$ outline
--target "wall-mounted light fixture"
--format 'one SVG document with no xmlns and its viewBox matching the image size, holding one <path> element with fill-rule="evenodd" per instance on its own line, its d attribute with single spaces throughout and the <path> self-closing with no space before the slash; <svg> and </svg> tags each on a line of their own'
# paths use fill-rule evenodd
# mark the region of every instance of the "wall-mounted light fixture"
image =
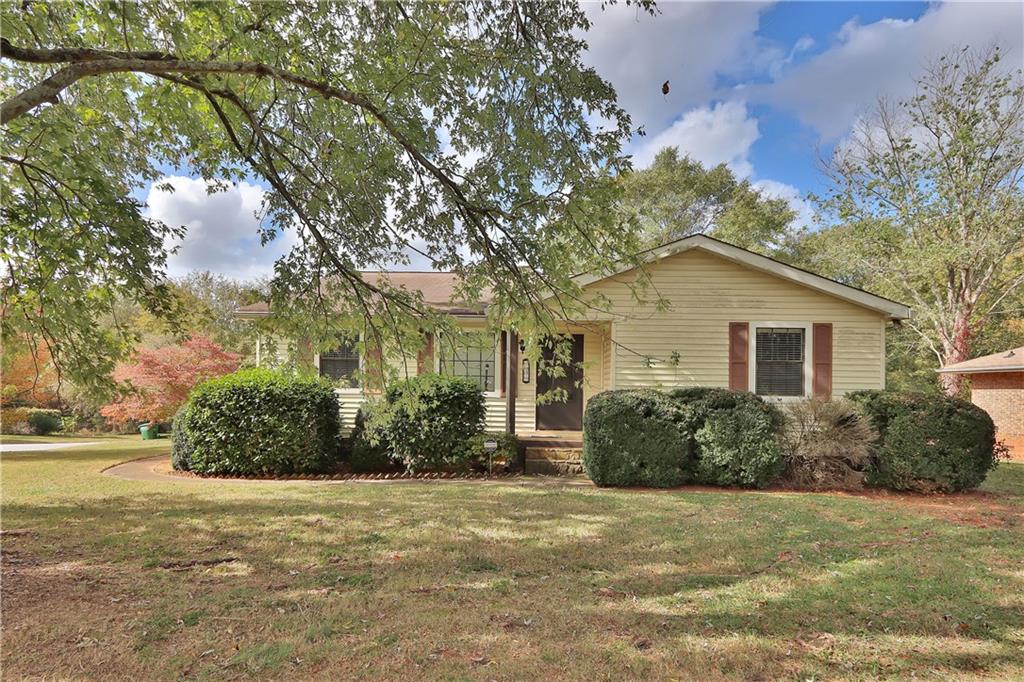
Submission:
<svg viewBox="0 0 1024 682">
<path fill-rule="evenodd" d="M 530 384 L 530 363 L 529 359 L 525 358 L 522 361 L 522 384 Z"/>
<path fill-rule="evenodd" d="M 519 342 L 519 348 L 521 352 L 525 351 L 526 349 L 526 345 L 525 341 L 521 339 Z"/>
</svg>

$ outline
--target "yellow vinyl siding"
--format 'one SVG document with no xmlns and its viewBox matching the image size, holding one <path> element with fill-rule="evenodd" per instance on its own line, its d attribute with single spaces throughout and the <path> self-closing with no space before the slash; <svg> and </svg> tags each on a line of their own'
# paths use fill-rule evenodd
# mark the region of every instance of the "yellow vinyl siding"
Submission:
<svg viewBox="0 0 1024 682">
<path fill-rule="evenodd" d="M 616 343 L 611 349 L 615 388 L 653 387 L 660 388 L 695 385 L 728 386 L 728 322 L 832 323 L 833 327 L 833 392 L 836 396 L 855 389 L 882 387 L 884 372 L 884 326 L 881 314 L 775 276 L 699 250 L 691 250 L 665 258 L 647 267 L 653 286 L 647 292 L 648 301 L 637 302 L 628 285 L 636 279 L 633 271 L 588 285 L 587 291 L 607 297 L 613 304 L 611 315 Z M 653 299 L 656 291 L 670 302 L 668 310 L 658 310 Z M 673 350 L 680 354 L 678 367 L 671 364 Z M 654 360 L 648 367 L 646 356 Z"/>
</svg>

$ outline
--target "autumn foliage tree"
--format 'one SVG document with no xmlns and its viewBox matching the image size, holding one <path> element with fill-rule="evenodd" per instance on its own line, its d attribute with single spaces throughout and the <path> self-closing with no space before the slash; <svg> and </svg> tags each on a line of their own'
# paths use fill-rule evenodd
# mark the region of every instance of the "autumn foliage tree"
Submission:
<svg viewBox="0 0 1024 682">
<path fill-rule="evenodd" d="M 132 363 L 121 364 L 116 368 L 113 379 L 122 387 L 122 396 L 116 401 L 103 407 L 100 414 L 114 422 L 137 420 L 165 421 L 170 419 L 195 385 L 204 380 L 230 373 L 238 368 L 241 356 L 226 351 L 207 337 L 197 335 L 178 345 L 140 350 Z"/>
<path fill-rule="evenodd" d="M 5 345 L 0 366 L 2 374 L 2 390 L 0 390 L 0 403 L 5 406 L 23 405 L 33 407 L 56 407 L 59 401 L 58 396 L 59 380 L 48 349 L 45 345 L 26 343 Z"/>
</svg>

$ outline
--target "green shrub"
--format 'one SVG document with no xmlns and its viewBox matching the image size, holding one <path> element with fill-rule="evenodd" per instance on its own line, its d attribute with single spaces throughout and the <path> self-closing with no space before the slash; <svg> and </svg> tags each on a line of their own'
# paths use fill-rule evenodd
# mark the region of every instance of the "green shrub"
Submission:
<svg viewBox="0 0 1024 682">
<path fill-rule="evenodd" d="M 383 408 L 383 402 L 368 399 L 356 413 L 354 428 L 350 437 L 351 449 L 348 459 L 351 470 L 355 473 L 374 473 L 394 469 L 395 463 L 389 454 L 384 432 L 380 425 L 381 420 L 376 416 Z M 375 425 L 371 430 L 367 428 L 368 420 Z"/>
<path fill-rule="evenodd" d="M 181 471 L 189 471 L 192 449 L 188 433 L 191 428 L 189 423 L 190 415 L 188 408 L 188 402 L 178 409 L 173 419 L 172 426 L 172 435 L 171 458 L 172 468 Z"/>
<path fill-rule="evenodd" d="M 338 464 L 340 450 L 340 423 L 338 398 L 329 383 L 320 379 L 288 375 L 263 369 L 248 369 L 205 382 L 193 390 L 180 415 L 175 435 L 179 464 L 185 458 L 189 470 L 202 474 L 269 475 L 323 472 Z"/>
<path fill-rule="evenodd" d="M 595 484 L 603 486 L 644 486 L 667 487 L 681 484 L 686 480 L 691 458 L 689 439 L 683 425 L 685 415 L 680 405 L 661 392 L 648 389 L 603 392 L 589 399 L 584 417 L 583 460 L 585 472 Z"/>
<path fill-rule="evenodd" d="M 385 397 L 385 405 L 367 421 L 367 428 L 378 432 L 377 441 L 386 443 L 392 457 L 401 461 L 411 471 L 416 471 L 467 466 L 473 454 L 471 440 L 483 431 L 485 415 L 485 405 L 482 392 L 477 384 L 469 379 L 429 373 L 398 382 L 388 387 Z"/>
<path fill-rule="evenodd" d="M 998 463 L 999 451 L 996 445 L 994 424 L 986 411 L 966 401 L 941 395 L 914 394 L 874 391 L 860 391 L 851 396 L 873 423 L 880 436 L 866 480 L 869 484 L 899 490 L 910 490 L 920 492 L 950 492 L 973 489 L 982 483 L 990 470 Z"/>
<path fill-rule="evenodd" d="M 694 482 L 712 485 L 729 485 L 766 487 L 783 471 L 785 464 L 777 438 L 784 420 L 782 412 L 753 393 L 710 387 L 692 387 L 670 391 L 669 397 L 683 409 L 685 429 L 694 461 L 691 478 Z"/>
<path fill-rule="evenodd" d="M 782 434 L 782 443 L 786 464 L 786 477 L 789 484 L 797 487 L 815 490 L 824 489 L 857 489 L 863 486 L 866 471 L 872 460 L 873 447 L 878 435 L 866 417 L 859 413 L 855 405 L 844 399 L 825 400 L 811 399 L 789 405 L 785 415 L 786 419 Z"/>
<path fill-rule="evenodd" d="M 0 411 L 0 433 L 7 434 L 34 435 L 47 435 L 61 430 L 62 424 L 61 410 L 29 407 L 3 407 Z"/>
<path fill-rule="evenodd" d="M 763 488 L 775 480 L 783 471 L 785 463 L 777 438 L 778 423 L 774 413 L 778 410 L 769 404 L 742 403 L 731 409 L 724 409 L 711 412 L 696 433 L 697 454 L 693 477 L 696 482 L 714 485 L 724 485 Z"/>
<path fill-rule="evenodd" d="M 27 417 L 27 422 L 33 433 L 40 435 L 47 435 L 59 431 L 62 426 L 61 410 L 33 408 L 29 410 Z"/>
<path fill-rule="evenodd" d="M 470 442 L 470 447 L 474 457 L 477 461 L 477 467 L 486 470 L 488 459 L 484 449 L 484 443 L 488 440 L 494 440 L 497 444 L 497 448 L 491 458 L 494 465 L 512 466 L 517 462 L 519 451 L 519 441 L 515 434 L 504 432 L 483 432 L 472 438 Z"/>
</svg>

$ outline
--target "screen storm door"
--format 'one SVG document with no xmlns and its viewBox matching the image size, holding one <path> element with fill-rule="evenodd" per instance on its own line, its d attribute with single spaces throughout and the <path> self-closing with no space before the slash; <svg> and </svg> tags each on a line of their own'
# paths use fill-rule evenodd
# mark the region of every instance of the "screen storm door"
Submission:
<svg viewBox="0 0 1024 682">
<path fill-rule="evenodd" d="M 571 336 L 571 365 L 564 368 L 563 376 L 554 377 L 541 368 L 555 364 L 555 339 L 549 339 L 542 343 L 541 356 L 536 374 L 537 395 L 561 389 L 567 399 L 536 405 L 536 429 L 541 430 L 554 430 L 581 431 L 583 414 L 583 370 L 581 366 L 583 359 L 583 335 L 575 334 Z"/>
</svg>

